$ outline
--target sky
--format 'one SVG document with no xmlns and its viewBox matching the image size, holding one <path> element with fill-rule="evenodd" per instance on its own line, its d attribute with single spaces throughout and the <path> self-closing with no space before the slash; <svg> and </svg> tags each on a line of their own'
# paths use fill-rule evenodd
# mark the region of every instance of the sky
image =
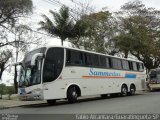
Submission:
<svg viewBox="0 0 160 120">
<path fill-rule="evenodd" d="M 85 2 L 90 4 L 97 12 L 102 10 L 104 8 L 108 8 L 106 9 L 112 12 L 118 11 L 122 5 L 124 5 L 126 2 L 133 1 L 133 0 L 31 0 L 33 1 L 34 11 L 33 9 L 33 14 L 32 16 L 27 18 L 24 22 L 28 22 L 30 23 L 33 30 L 37 30 L 38 26 L 38 22 L 41 20 L 43 20 L 41 16 L 43 14 L 49 15 L 49 10 L 58 11 L 60 7 L 60 5 L 55 3 L 55 2 L 53 3 L 53 1 L 55 1 L 60 2 L 58 3 L 64 4 L 70 7 L 71 8 L 75 6 L 76 5 L 72 3 L 74 2 L 78 2 L 85 3 Z M 148 7 L 152 7 L 157 9 L 160 10 L 160 0 L 141 0 L 143 4 L 144 4 Z M 13 72 L 10 73 L 6 72 L 5 71 L 2 80 L 3 80 L 2 82 L 7 84 L 8 86 L 11 83 L 13 83 Z M 55 38 L 50 38 L 44 35 L 44 36 L 47 40 L 46 41 L 46 45 L 60 45 L 61 43 L 59 39 Z M 66 46 L 69 44 L 66 42 L 63 44 Z M 52 2 L 51 4 L 51 2 L 48 1 L 52 1 Z M 74 1 L 72 2 L 70 1 Z M 0 82 L 1 84 L 1 80 Z"/>
</svg>

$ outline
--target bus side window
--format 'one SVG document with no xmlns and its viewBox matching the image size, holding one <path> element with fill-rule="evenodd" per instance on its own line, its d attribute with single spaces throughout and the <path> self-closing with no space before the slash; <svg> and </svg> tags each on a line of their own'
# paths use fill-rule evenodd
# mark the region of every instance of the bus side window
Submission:
<svg viewBox="0 0 160 120">
<path fill-rule="evenodd" d="M 66 65 L 69 65 L 70 63 L 71 55 L 71 51 L 67 49 L 66 52 Z"/>
<path fill-rule="evenodd" d="M 118 69 L 122 69 L 122 65 L 121 60 L 116 58 L 112 58 L 112 62 L 113 68 Z"/>
<path fill-rule="evenodd" d="M 92 65 L 95 67 L 99 67 L 99 64 L 98 55 L 91 54 Z"/>
<path fill-rule="evenodd" d="M 133 70 L 136 71 L 137 71 L 137 66 L 136 62 L 132 62 L 133 66 Z"/>
<path fill-rule="evenodd" d="M 111 58 L 106 57 L 105 59 L 106 61 L 106 68 L 111 68 L 112 67 Z"/>
<path fill-rule="evenodd" d="M 144 71 L 144 67 L 142 63 L 139 63 L 139 69 L 140 67 L 139 71 Z"/>
<path fill-rule="evenodd" d="M 122 60 L 122 66 L 124 70 L 129 70 L 129 65 L 128 61 L 124 60 Z"/>
<path fill-rule="evenodd" d="M 109 56 L 108 60 L 106 57 L 106 62 L 108 62 L 109 68 L 113 68 L 113 65 L 112 60 Z"/>
<path fill-rule="evenodd" d="M 106 57 L 104 56 L 99 56 L 99 66 L 102 68 L 107 68 L 107 64 Z"/>
<path fill-rule="evenodd" d="M 85 53 L 85 62 L 87 66 L 92 66 L 92 61 L 91 54 L 87 53 Z"/>
<path fill-rule="evenodd" d="M 66 64 L 69 65 L 82 65 L 85 63 L 83 61 L 82 52 L 71 50 L 67 50 L 66 59 Z"/>
<path fill-rule="evenodd" d="M 140 67 L 139 63 L 136 63 L 137 67 L 137 70 L 140 71 Z"/>
<path fill-rule="evenodd" d="M 80 64 L 80 65 L 84 65 L 85 64 L 84 61 L 83 53 L 81 51 L 79 57 L 80 62 L 79 60 Z"/>
<path fill-rule="evenodd" d="M 129 65 L 129 70 L 133 70 L 133 65 L 131 61 L 128 61 Z"/>
</svg>

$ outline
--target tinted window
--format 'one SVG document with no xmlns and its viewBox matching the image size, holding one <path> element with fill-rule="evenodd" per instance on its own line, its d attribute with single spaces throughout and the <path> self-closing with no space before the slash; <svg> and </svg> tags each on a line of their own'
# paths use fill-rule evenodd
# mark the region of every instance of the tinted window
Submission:
<svg viewBox="0 0 160 120">
<path fill-rule="evenodd" d="M 139 63 L 139 71 L 144 71 L 144 68 L 143 63 Z"/>
<path fill-rule="evenodd" d="M 157 77 L 157 73 L 156 70 L 151 70 L 150 74 L 150 78 L 156 78 Z"/>
<path fill-rule="evenodd" d="M 98 55 L 92 54 L 91 53 L 91 58 L 92 64 L 93 66 L 98 67 L 99 66 L 99 62 Z"/>
<path fill-rule="evenodd" d="M 83 54 L 82 52 L 78 51 L 71 50 L 67 50 L 66 57 L 66 64 L 69 65 L 84 65 Z"/>
<path fill-rule="evenodd" d="M 50 82 L 56 79 L 57 79 L 57 78 L 60 74 L 62 70 L 63 66 L 64 56 L 64 49 L 60 48 L 50 48 L 47 52 L 46 57 L 44 62 L 43 75 L 43 82 Z"/>
<path fill-rule="evenodd" d="M 91 54 L 87 53 L 83 54 L 85 55 L 85 62 L 87 66 L 89 66 L 93 65 L 92 62 Z"/>
<path fill-rule="evenodd" d="M 129 66 L 129 70 L 133 70 L 133 65 L 131 61 L 128 61 Z"/>
<path fill-rule="evenodd" d="M 104 56 L 101 56 L 99 57 L 100 61 L 100 67 L 106 68 L 110 68 L 109 59 L 108 58 Z"/>
<path fill-rule="evenodd" d="M 112 58 L 112 67 L 116 69 L 122 69 L 122 64 L 120 59 Z"/>
<path fill-rule="evenodd" d="M 128 61 L 124 60 L 122 60 L 122 65 L 124 70 L 129 70 L 129 65 Z"/>
<path fill-rule="evenodd" d="M 132 62 L 133 66 L 133 70 L 136 71 L 137 71 L 137 66 L 136 62 Z"/>
</svg>

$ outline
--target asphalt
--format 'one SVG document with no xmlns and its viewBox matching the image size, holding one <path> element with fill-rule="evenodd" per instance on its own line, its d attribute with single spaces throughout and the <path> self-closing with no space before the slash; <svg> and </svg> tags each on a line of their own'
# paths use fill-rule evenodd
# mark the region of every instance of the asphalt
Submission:
<svg viewBox="0 0 160 120">
<path fill-rule="evenodd" d="M 31 105 L 32 105 L 46 104 L 46 101 L 45 100 L 35 101 L 22 101 L 15 97 L 15 94 L 13 99 L 11 96 L 11 100 L 5 99 L 7 98 L 3 99 L 0 99 L 0 109 L 4 109 L 8 108 L 17 107 Z M 78 100 L 82 101 L 81 100 L 95 99 L 100 96 L 98 95 L 96 96 L 90 96 L 82 97 Z M 147 93 L 147 91 L 137 91 L 136 94 L 140 94 Z M 58 105 L 60 102 L 60 104 L 64 102 L 64 100 L 60 100 L 59 102 L 58 100 Z"/>
</svg>

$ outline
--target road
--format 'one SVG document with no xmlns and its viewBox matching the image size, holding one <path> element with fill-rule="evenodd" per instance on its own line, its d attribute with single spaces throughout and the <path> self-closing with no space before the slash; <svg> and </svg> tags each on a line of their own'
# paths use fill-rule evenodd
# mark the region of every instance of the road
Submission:
<svg viewBox="0 0 160 120">
<path fill-rule="evenodd" d="M 117 113 L 121 114 L 125 113 L 130 114 L 135 114 L 158 113 L 156 114 L 160 113 L 160 91 L 155 91 L 157 92 L 146 92 L 139 94 L 134 95 L 136 96 L 118 97 L 109 97 L 105 99 L 103 99 L 100 97 L 95 97 L 88 99 L 83 99 L 78 101 L 78 103 L 73 104 L 69 104 L 65 101 L 59 102 L 52 106 L 48 106 L 47 104 L 43 104 L 31 105 L 23 106 L 19 107 L 11 108 L 0 110 L 0 114 L 6 113 L 15 114 L 73 114 L 86 113 L 84 114 L 91 113 L 97 114 L 99 113 L 103 114 L 104 113 Z"/>
</svg>

